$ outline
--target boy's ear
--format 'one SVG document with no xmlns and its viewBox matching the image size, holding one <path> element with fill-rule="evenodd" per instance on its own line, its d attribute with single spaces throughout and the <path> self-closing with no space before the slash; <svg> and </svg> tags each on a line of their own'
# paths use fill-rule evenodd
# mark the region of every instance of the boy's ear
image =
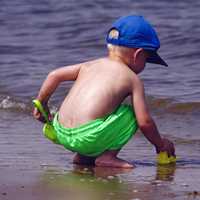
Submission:
<svg viewBox="0 0 200 200">
<path fill-rule="evenodd" d="M 135 63 L 139 60 L 137 59 L 141 59 L 143 56 L 143 51 L 145 51 L 141 48 L 140 48 L 136 49 L 136 51 L 134 53 L 134 63 Z"/>
</svg>

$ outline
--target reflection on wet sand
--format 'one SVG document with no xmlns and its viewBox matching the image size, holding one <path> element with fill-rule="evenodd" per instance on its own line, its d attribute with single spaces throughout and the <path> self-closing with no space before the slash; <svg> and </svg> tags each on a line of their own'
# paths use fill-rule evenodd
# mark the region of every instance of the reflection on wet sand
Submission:
<svg viewBox="0 0 200 200">
<path fill-rule="evenodd" d="M 157 165 L 156 180 L 169 181 L 173 181 L 175 173 L 176 168 L 176 164 L 173 163 L 169 165 Z"/>
<path fill-rule="evenodd" d="M 137 182 L 137 180 L 134 180 L 133 175 L 138 176 L 134 174 L 134 169 L 125 169 L 94 167 L 82 166 L 74 165 L 73 171 L 46 171 L 42 176 L 39 184 L 43 191 L 44 198 L 62 200 L 66 199 L 81 200 L 87 199 L 88 200 L 97 200 L 108 199 L 112 200 L 121 199 L 125 200 L 136 199 L 140 199 L 149 200 L 153 197 L 157 198 L 163 196 L 163 194 L 167 194 L 167 196 L 171 198 L 176 195 L 171 195 L 170 189 L 168 186 L 169 182 L 173 180 L 174 175 L 175 171 L 175 166 L 158 166 L 156 175 L 152 176 L 150 180 L 141 182 Z"/>
</svg>

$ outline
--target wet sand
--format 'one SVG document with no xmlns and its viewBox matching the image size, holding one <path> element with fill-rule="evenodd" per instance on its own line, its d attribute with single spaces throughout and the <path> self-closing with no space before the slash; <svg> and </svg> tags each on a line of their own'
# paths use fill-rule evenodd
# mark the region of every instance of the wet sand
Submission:
<svg viewBox="0 0 200 200">
<path fill-rule="evenodd" d="M 153 147 L 138 133 L 134 139 L 129 142 L 121 152 L 119 156 L 136 164 L 136 168 L 132 170 L 126 170 L 103 168 L 99 168 L 84 166 L 77 166 L 72 164 L 73 153 L 66 151 L 62 147 L 53 144 L 42 136 L 41 131 L 42 125 L 38 122 L 34 121 L 31 116 L 24 114 L 1 112 L 0 121 L 0 200 L 21 199 L 38 200 L 42 199 L 55 200 L 62 200 L 66 199 L 75 200 L 82 200 L 86 199 L 98 200 L 102 199 L 109 200 L 119 199 L 128 200 L 139 199 L 143 200 L 170 199 L 180 200 L 189 199 L 200 199 L 199 189 L 200 181 L 200 171 L 199 140 L 195 140 L 192 137 L 187 139 L 187 129 L 180 126 L 179 131 L 186 131 L 180 138 L 177 135 L 172 138 L 176 144 L 177 154 L 179 158 L 176 165 L 161 166 L 157 166 L 155 160 L 155 153 Z M 162 117 L 157 117 L 158 125 L 165 134 L 169 131 L 177 131 L 177 123 L 171 123 L 171 127 L 163 129 L 162 124 L 163 124 Z M 198 131 L 197 127 L 193 126 L 193 131 Z M 183 126 L 186 120 L 182 118 Z M 166 123 L 170 124 L 170 120 Z"/>
<path fill-rule="evenodd" d="M 137 199 L 151 200 L 156 199 L 174 199 L 178 200 L 189 199 L 200 199 L 199 187 L 200 181 L 195 179 L 199 176 L 199 168 L 189 167 L 180 167 L 176 168 L 175 166 L 162 167 L 138 166 L 137 169 L 124 171 L 118 169 L 93 168 L 73 166 L 69 169 L 52 169 L 47 166 L 40 170 L 25 170 L 1 169 L 0 175 L 1 179 L 0 184 L 0 199 L 21 199 L 19 200 L 28 199 L 32 200 L 39 199 L 60 200 L 69 199 L 76 200 L 93 199 L 97 200 L 106 199 L 122 199 L 126 200 Z"/>
</svg>

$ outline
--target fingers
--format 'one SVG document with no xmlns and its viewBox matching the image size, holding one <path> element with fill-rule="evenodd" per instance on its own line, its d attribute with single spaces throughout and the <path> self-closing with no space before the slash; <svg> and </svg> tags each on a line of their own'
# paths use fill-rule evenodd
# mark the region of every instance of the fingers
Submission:
<svg viewBox="0 0 200 200">
<path fill-rule="evenodd" d="M 47 122 L 46 121 L 44 117 L 42 115 L 38 110 L 39 109 L 34 108 L 33 113 L 34 118 L 39 121 L 43 123 Z"/>
<path fill-rule="evenodd" d="M 165 138 L 163 138 L 163 144 L 162 148 L 158 150 L 159 149 L 156 149 L 157 153 L 163 152 L 167 152 L 168 156 L 168 157 L 173 156 L 175 156 L 176 158 L 174 144 L 169 140 Z"/>
<path fill-rule="evenodd" d="M 175 156 L 175 150 L 174 145 L 170 140 L 166 139 L 165 140 L 165 148 L 167 152 L 169 157 L 171 156 Z"/>
<path fill-rule="evenodd" d="M 171 141 L 167 141 L 169 142 L 169 151 L 170 155 L 168 156 L 175 156 L 175 150 L 174 145 Z"/>
<path fill-rule="evenodd" d="M 43 103 L 44 110 L 47 112 L 48 116 L 48 120 L 51 121 L 53 120 L 53 116 L 51 115 L 50 110 L 46 102 L 44 105 Z"/>
</svg>

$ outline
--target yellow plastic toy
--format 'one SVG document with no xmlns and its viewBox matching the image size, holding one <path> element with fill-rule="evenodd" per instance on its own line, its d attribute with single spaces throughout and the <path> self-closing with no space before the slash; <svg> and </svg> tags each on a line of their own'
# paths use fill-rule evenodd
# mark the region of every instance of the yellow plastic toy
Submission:
<svg viewBox="0 0 200 200">
<path fill-rule="evenodd" d="M 170 156 L 169 158 L 167 152 L 160 152 L 157 156 L 157 163 L 163 165 L 173 163 L 175 163 L 177 159 L 175 156 Z"/>
<path fill-rule="evenodd" d="M 57 144 L 58 144 L 58 139 L 57 141 L 56 133 L 53 126 L 51 121 L 49 120 L 48 115 L 48 114 L 43 107 L 40 101 L 36 99 L 34 100 L 33 101 L 34 106 L 39 110 L 39 111 L 43 116 L 45 118 L 46 122 L 43 127 L 43 132 L 45 136 L 46 137 L 50 140 Z"/>
</svg>

